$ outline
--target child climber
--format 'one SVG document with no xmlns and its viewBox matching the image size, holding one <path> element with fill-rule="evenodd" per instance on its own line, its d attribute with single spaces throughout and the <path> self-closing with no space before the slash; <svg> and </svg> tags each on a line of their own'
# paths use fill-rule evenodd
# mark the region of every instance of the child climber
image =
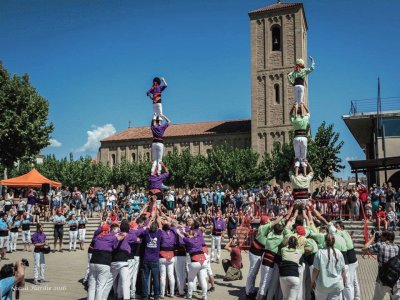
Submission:
<svg viewBox="0 0 400 300">
<path fill-rule="evenodd" d="M 158 116 L 162 114 L 162 110 L 161 95 L 164 90 L 167 86 L 167 84 L 164 78 L 162 77 L 155 77 L 153 80 L 153 84 L 151 88 L 147 91 L 147 95 L 153 102 L 153 113 L 157 115 Z"/>
<path fill-rule="evenodd" d="M 313 58 L 310 55 L 309 57 L 311 61 L 311 67 L 309 68 L 305 68 L 304 62 L 301 58 L 296 60 L 296 64 L 293 71 L 288 74 L 287 77 L 289 81 L 294 87 L 294 98 L 296 107 L 295 112 L 295 117 L 297 117 L 297 108 L 300 104 L 304 102 L 304 83 L 307 76 L 307 75 L 313 71 L 315 67 L 315 63 Z"/>
</svg>

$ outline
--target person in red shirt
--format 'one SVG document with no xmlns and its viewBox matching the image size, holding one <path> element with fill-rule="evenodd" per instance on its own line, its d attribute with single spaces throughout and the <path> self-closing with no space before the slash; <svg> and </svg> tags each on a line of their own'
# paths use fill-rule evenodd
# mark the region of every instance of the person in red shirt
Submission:
<svg viewBox="0 0 400 300">
<path fill-rule="evenodd" d="M 238 240 L 236 236 L 234 236 L 224 248 L 230 252 L 231 259 L 230 260 L 226 259 L 223 259 L 222 262 L 223 267 L 226 273 L 225 278 L 224 276 L 224 281 L 228 281 L 241 280 L 242 278 L 242 274 L 241 269 L 243 265 L 242 266 L 242 261 L 241 250 L 239 246 Z"/>
<path fill-rule="evenodd" d="M 378 231 L 380 231 L 380 227 L 383 223 L 384 226 L 384 229 L 387 230 L 387 217 L 386 213 L 383 209 L 381 205 L 380 207 L 379 205 L 378 210 L 376 213 L 376 220 Z"/>
</svg>

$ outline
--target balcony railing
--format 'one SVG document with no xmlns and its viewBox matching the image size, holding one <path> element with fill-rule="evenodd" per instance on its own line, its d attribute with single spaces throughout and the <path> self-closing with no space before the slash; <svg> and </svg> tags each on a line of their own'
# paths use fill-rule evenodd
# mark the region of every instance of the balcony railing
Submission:
<svg viewBox="0 0 400 300">
<path fill-rule="evenodd" d="M 377 98 L 372 99 L 351 100 L 350 115 L 357 115 L 365 113 L 376 113 L 378 109 L 377 104 L 378 103 Z M 381 98 L 381 112 L 395 111 L 399 111 L 400 109 L 400 97 L 388 97 L 386 98 Z"/>
</svg>

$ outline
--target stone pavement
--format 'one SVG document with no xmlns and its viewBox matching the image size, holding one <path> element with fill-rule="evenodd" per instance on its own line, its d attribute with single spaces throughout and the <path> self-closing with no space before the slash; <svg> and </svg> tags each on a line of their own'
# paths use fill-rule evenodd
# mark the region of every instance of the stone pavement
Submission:
<svg viewBox="0 0 400 300">
<path fill-rule="evenodd" d="M 64 251 L 63 253 L 53 253 L 46 255 L 46 269 L 45 273 L 47 282 L 37 286 L 32 284 L 33 279 L 33 256 L 32 252 L 25 252 L 19 251 L 6 256 L 10 259 L 0 264 L 15 262 L 17 259 L 26 258 L 30 261 L 30 266 L 27 270 L 26 275 L 26 283 L 25 287 L 20 294 L 20 299 L 39 300 L 69 299 L 73 300 L 82 299 L 86 299 L 86 293 L 82 286 L 78 281 L 83 277 L 87 262 L 87 252 L 78 250 L 75 252 Z M 231 282 L 224 282 L 222 279 L 223 274 L 222 264 L 212 264 L 213 269 L 216 279 L 216 291 L 209 294 L 208 300 L 245 299 L 245 293 L 244 288 L 247 276 L 248 260 L 248 252 L 242 252 L 244 268 L 243 269 L 243 280 Z M 362 300 L 368 300 L 372 298 L 377 270 L 377 265 L 376 258 L 371 258 L 363 259 L 359 256 L 359 265 L 358 272 L 362 295 Z M 223 251 L 223 258 L 228 258 L 228 253 Z M 259 276 L 255 284 L 259 285 Z"/>
</svg>

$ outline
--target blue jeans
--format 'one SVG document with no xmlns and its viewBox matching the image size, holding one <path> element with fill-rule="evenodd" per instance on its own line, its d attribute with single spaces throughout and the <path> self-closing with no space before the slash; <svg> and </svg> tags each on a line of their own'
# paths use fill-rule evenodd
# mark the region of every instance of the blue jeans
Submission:
<svg viewBox="0 0 400 300">
<path fill-rule="evenodd" d="M 149 280 L 151 280 L 150 276 L 150 272 L 151 272 L 153 279 L 153 285 L 154 297 L 157 298 L 160 296 L 160 271 L 159 262 L 145 262 L 147 261 L 143 262 L 142 271 L 143 269 L 142 276 L 143 294 L 147 299 L 149 296 Z"/>
</svg>

